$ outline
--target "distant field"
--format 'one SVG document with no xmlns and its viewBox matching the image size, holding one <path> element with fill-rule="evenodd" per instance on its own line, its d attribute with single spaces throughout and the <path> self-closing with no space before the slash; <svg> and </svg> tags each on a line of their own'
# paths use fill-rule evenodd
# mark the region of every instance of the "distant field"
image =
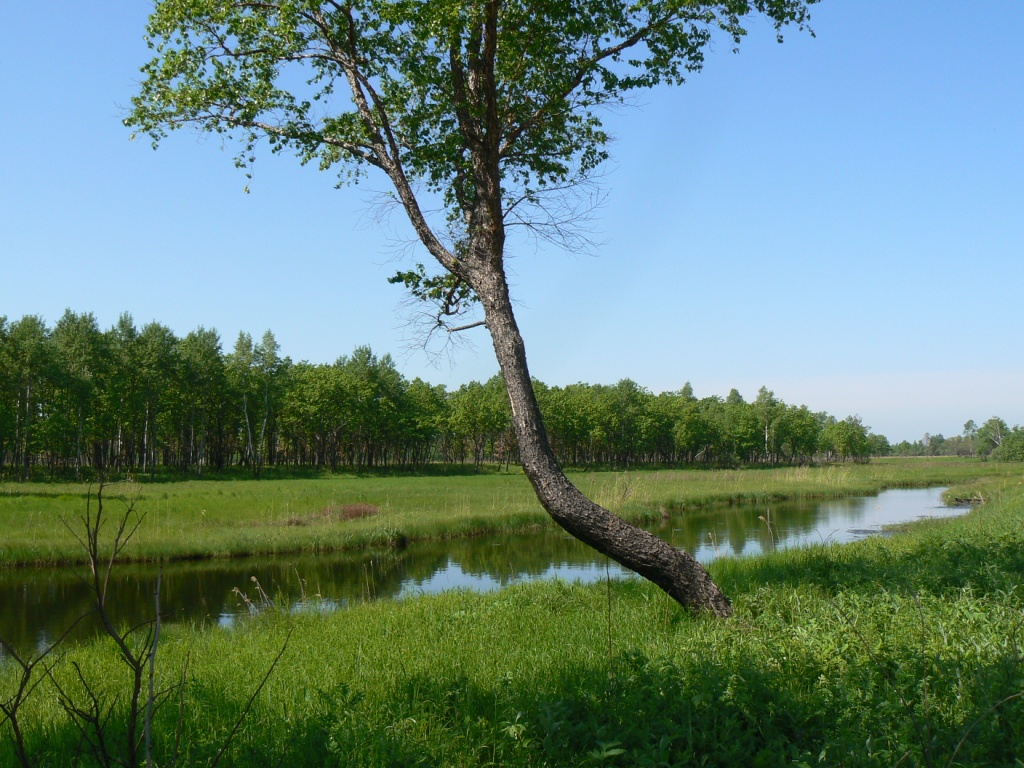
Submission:
<svg viewBox="0 0 1024 768">
<path fill-rule="evenodd" d="M 397 543 L 407 540 L 453 537 L 550 524 L 524 475 L 517 471 L 447 476 L 328 476 L 306 479 L 262 480 L 200 480 L 109 485 L 105 491 L 107 515 L 124 508 L 116 499 L 132 499 L 145 520 L 125 556 L 137 560 L 220 557 L 279 552 L 320 551 Z M 983 479 L 1020 477 L 1021 466 L 964 459 L 884 459 L 861 465 L 745 470 L 692 470 L 572 473 L 571 478 L 592 498 L 632 520 L 650 518 L 671 511 L 746 500 L 836 496 L 873 493 L 886 488 L 937 485 L 967 485 Z M 77 484 L 7 483 L 0 486 L 0 565 L 65 563 L 80 558 L 79 546 L 61 520 L 74 527 L 95 487 Z"/>
</svg>

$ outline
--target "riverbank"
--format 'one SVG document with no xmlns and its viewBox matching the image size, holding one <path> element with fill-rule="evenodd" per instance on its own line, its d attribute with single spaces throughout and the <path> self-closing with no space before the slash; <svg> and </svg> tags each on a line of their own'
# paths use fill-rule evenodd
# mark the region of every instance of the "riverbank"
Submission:
<svg viewBox="0 0 1024 768">
<path fill-rule="evenodd" d="M 281 480 L 213 480 L 109 485 L 105 492 L 108 514 L 120 512 L 129 501 L 146 520 L 120 558 L 125 561 L 166 561 L 399 546 L 410 541 L 470 536 L 552 525 L 521 472 L 473 475 L 382 477 L 343 476 Z M 981 499 L 971 484 L 1018 475 L 1021 466 L 963 459 L 888 459 L 860 465 L 744 470 L 677 470 L 630 472 L 570 473 L 571 477 L 590 498 L 637 522 L 680 511 L 732 503 L 872 494 L 888 488 L 951 485 L 953 495 Z M 0 566 L 71 564 L 84 559 L 73 533 L 95 487 L 77 484 L 7 483 L 0 486 Z"/>
<path fill-rule="evenodd" d="M 468 766 L 639 765 L 774 766 L 1013 765 L 1024 749 L 1024 674 L 1020 665 L 1024 606 L 1024 485 L 1019 471 L 974 486 L 989 501 L 964 517 L 912 524 L 904 535 L 713 562 L 712 575 L 731 598 L 737 613 L 726 621 L 688 614 L 647 583 L 630 579 L 585 587 L 561 582 L 528 584 L 489 594 L 459 592 L 359 607 L 327 615 L 272 609 L 232 630 L 167 627 L 157 659 L 157 690 L 186 678 L 180 701 L 175 691 L 154 718 L 154 757 L 167 765 L 179 744 L 180 764 L 209 764 L 279 652 L 284 653 L 219 764 L 223 766 L 422 765 Z M 80 696 L 75 663 L 105 703 L 122 694 L 107 731 L 112 745 L 122 736 L 125 671 L 108 643 L 69 648 L 54 669 L 54 679 Z M 37 764 L 67 764 L 81 741 L 46 680 L 21 713 L 27 744 Z M 0 740 L 0 765 L 12 764 L 9 741 Z M 12 691 L 13 678 L 0 672 L 0 697 Z"/>
</svg>

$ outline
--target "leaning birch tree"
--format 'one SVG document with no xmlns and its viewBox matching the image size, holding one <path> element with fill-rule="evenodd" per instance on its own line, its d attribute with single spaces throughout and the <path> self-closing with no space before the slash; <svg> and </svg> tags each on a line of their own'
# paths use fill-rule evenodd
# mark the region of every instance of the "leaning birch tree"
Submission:
<svg viewBox="0 0 1024 768">
<path fill-rule="evenodd" d="M 505 270 L 507 229 L 518 222 L 555 241 L 573 240 L 571 198 L 608 156 L 601 111 L 655 86 L 681 84 L 685 76 L 700 69 L 713 36 L 738 46 L 751 18 L 766 18 L 778 34 L 787 24 L 803 29 L 811 0 L 449 0 L 158 0 L 146 31 L 154 57 L 142 69 L 144 77 L 125 124 L 159 142 L 172 130 L 188 126 L 238 139 L 237 164 L 247 167 L 260 144 L 338 173 L 342 182 L 371 171 L 386 175 L 419 240 L 440 269 L 418 269 L 396 276 L 416 297 L 435 301 L 437 327 L 453 329 L 471 325 L 458 317 L 472 304 L 488 329 L 507 390 L 523 468 L 546 511 L 569 533 L 660 586 L 682 605 L 727 616 L 731 604 L 696 560 L 589 500 L 568 481 L 550 449 L 530 379 L 524 344 L 514 317 Z"/>
</svg>

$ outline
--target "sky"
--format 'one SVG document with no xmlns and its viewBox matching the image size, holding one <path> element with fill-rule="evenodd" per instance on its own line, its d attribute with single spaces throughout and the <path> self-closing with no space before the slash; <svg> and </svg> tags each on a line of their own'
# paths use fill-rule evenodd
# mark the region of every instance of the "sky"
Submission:
<svg viewBox="0 0 1024 768">
<path fill-rule="evenodd" d="M 965 422 L 997 416 L 1024 425 L 1024 51 L 1024 4 L 1019 0 L 982 0 L 970 9 L 948 0 L 825 0 L 811 11 L 814 37 L 791 29 L 780 46 L 768 24 L 754 21 L 738 55 L 723 41 L 683 87 L 655 89 L 605 118 L 614 141 L 601 181 L 602 203 L 593 213 L 591 251 L 571 254 L 515 236 L 509 246 L 509 276 L 533 376 L 552 386 L 631 379 L 654 392 L 678 390 L 688 380 L 697 396 L 725 395 L 734 387 L 749 400 L 765 385 L 783 400 L 842 417 L 853 415 L 894 442 L 961 433 Z M 335 190 L 335 177 L 287 157 L 259 156 L 251 181 L 233 165 L 234 148 L 213 137 L 178 131 L 154 150 L 122 125 L 148 55 L 143 34 L 150 3 L 108 0 L 102 3 L 3 3 L 0 18 L 0 316 L 40 315 L 52 326 L 66 310 L 92 312 L 104 329 L 128 311 L 140 326 L 155 319 L 181 336 L 199 327 L 218 329 L 226 352 L 242 330 L 258 338 L 269 328 L 290 358 L 325 364 L 363 344 L 393 356 L 401 373 L 453 388 L 498 372 L 484 328 L 465 333 L 469 346 L 439 358 L 420 349 L 400 291 L 386 277 L 425 259 L 398 213 L 381 216 L 382 176 Z"/>
</svg>

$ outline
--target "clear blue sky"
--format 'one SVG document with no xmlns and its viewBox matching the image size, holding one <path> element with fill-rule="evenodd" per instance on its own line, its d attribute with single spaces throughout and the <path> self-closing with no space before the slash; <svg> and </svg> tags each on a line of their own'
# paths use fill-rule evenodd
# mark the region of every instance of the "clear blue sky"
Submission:
<svg viewBox="0 0 1024 768">
<path fill-rule="evenodd" d="M 1024 1 L 984 0 L 971 6 L 942 0 L 824 0 L 813 12 L 814 39 L 792 31 L 780 46 L 766 25 L 755 23 L 738 56 L 722 43 L 685 87 L 648 92 L 637 105 L 608 117 L 615 138 L 591 255 L 568 255 L 517 241 L 510 267 L 533 375 L 551 385 L 633 379 L 657 393 L 691 381 L 698 396 L 725 395 L 734 386 L 749 399 L 765 384 L 784 400 L 843 417 L 853 413 L 894 441 L 960 432 L 965 421 L 997 416 L 1024 424 L 1024 216 Z M 104 328 L 127 310 L 140 325 L 155 319 L 183 335 L 199 326 L 217 328 L 227 351 L 241 329 L 259 337 L 269 327 L 292 359 L 326 363 L 364 343 L 394 356 L 403 374 L 453 386 L 497 372 L 485 330 L 475 331 L 476 347 L 435 368 L 423 352 L 409 351 L 399 292 L 385 278 L 410 263 L 408 232 L 397 213 L 384 228 L 375 219 L 372 191 L 387 188 L 382 178 L 334 191 L 332 178 L 285 158 L 260 157 L 250 187 L 218 139 L 177 132 L 155 152 L 120 125 L 147 53 L 142 37 L 148 3 L 109 0 L 101 3 L 4 3 L 0 16 L 0 315 L 40 314 L 52 325 L 66 309 L 94 313 Z"/>
</svg>

